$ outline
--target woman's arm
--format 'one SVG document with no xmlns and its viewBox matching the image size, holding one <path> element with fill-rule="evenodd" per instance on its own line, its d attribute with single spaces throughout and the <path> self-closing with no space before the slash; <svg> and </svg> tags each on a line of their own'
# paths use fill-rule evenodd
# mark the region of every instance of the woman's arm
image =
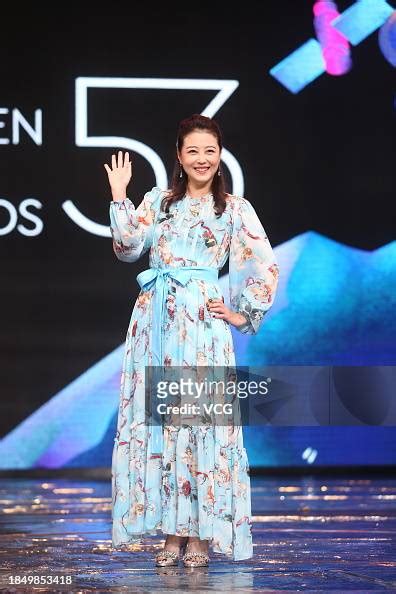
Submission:
<svg viewBox="0 0 396 594">
<path fill-rule="evenodd" d="M 156 213 L 160 206 L 160 200 L 162 193 L 161 189 L 157 187 L 146 193 L 142 201 L 137 208 L 127 196 L 127 187 L 132 177 L 132 169 L 129 154 L 119 151 L 117 159 L 113 153 L 111 169 L 106 163 L 104 166 L 107 172 L 113 199 L 110 203 L 109 211 L 110 219 L 110 229 L 113 241 L 113 250 L 119 260 L 126 262 L 135 262 L 151 247 Z"/>
<path fill-rule="evenodd" d="M 230 303 L 238 315 L 235 326 L 241 333 L 256 334 L 261 326 L 265 316 L 273 304 L 278 284 L 279 271 L 278 264 L 266 233 L 251 203 L 244 198 L 238 197 L 235 206 L 233 221 L 233 229 L 230 247 L 230 262 L 229 271 L 230 293 Z"/>
<path fill-rule="evenodd" d="M 159 207 L 158 200 L 162 192 L 159 188 L 156 187 L 146 194 L 137 209 L 129 198 L 110 202 L 110 229 L 113 240 L 113 250 L 118 259 L 125 262 L 135 262 L 151 247 L 152 243 L 153 234 L 156 211 Z"/>
</svg>

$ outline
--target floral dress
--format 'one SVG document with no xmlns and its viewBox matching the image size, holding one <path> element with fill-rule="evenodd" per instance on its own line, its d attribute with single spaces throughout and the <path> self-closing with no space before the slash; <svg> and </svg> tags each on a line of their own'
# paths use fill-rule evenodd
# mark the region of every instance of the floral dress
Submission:
<svg viewBox="0 0 396 594">
<path fill-rule="evenodd" d="M 181 282 L 171 275 L 162 277 L 164 290 L 160 297 L 163 301 L 162 316 L 158 317 L 158 284 L 153 281 L 143 285 L 135 303 L 127 332 L 122 370 L 117 429 L 112 459 L 112 544 L 115 549 L 139 540 L 145 535 L 155 535 L 159 529 L 165 534 L 197 537 L 208 540 L 212 550 L 236 561 L 250 558 L 253 554 L 251 527 L 251 495 L 248 458 L 243 442 L 242 427 L 173 425 L 162 425 L 162 451 L 153 444 L 152 427 L 145 422 L 145 368 L 154 365 L 190 367 L 199 366 L 236 366 L 230 323 L 215 317 L 205 307 L 209 298 L 224 298 L 216 278 L 229 257 L 229 296 L 232 309 L 244 315 L 246 322 L 237 329 L 246 334 L 256 334 L 273 302 L 278 282 L 278 266 L 267 236 L 251 203 L 242 197 L 227 194 L 227 205 L 221 217 L 215 218 L 212 193 L 196 199 L 188 196 L 170 206 L 169 214 L 161 210 L 161 201 L 167 192 L 155 186 L 136 208 L 129 198 L 110 204 L 110 226 L 115 254 L 120 261 L 134 263 L 149 249 L 149 273 L 178 268 L 190 269 L 201 267 L 214 269 L 215 278 L 193 277 Z M 159 336 L 161 340 L 161 361 L 157 361 Z"/>
</svg>

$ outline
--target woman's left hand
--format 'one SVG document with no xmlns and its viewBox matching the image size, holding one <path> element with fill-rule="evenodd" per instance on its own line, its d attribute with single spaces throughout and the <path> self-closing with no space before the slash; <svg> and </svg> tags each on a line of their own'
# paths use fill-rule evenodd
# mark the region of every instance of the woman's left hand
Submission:
<svg viewBox="0 0 396 594">
<path fill-rule="evenodd" d="M 246 319 L 240 314 L 231 310 L 225 306 L 223 299 L 215 298 L 208 298 L 206 306 L 209 312 L 216 318 L 223 319 L 227 322 L 235 326 L 240 326 L 246 323 Z"/>
</svg>

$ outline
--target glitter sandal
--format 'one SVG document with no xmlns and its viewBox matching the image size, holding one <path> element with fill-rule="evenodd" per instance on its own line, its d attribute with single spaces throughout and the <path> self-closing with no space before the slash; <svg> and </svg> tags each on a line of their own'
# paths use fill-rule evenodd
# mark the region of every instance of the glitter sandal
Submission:
<svg viewBox="0 0 396 594">
<path fill-rule="evenodd" d="M 209 562 L 209 558 L 208 554 L 200 552 L 190 551 L 189 552 L 186 546 L 186 552 L 183 557 L 183 562 L 185 567 L 195 567 L 208 566 Z"/>
</svg>

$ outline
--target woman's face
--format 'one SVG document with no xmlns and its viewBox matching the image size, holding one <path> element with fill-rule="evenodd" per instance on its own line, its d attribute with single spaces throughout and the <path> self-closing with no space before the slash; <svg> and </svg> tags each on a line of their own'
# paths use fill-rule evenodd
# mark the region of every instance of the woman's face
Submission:
<svg viewBox="0 0 396 594">
<path fill-rule="evenodd" d="M 216 136 L 207 131 L 201 130 L 196 130 L 185 136 L 183 145 L 181 151 L 178 155 L 179 160 L 190 182 L 200 186 L 210 183 L 217 172 L 220 164 L 220 148 Z"/>
</svg>

